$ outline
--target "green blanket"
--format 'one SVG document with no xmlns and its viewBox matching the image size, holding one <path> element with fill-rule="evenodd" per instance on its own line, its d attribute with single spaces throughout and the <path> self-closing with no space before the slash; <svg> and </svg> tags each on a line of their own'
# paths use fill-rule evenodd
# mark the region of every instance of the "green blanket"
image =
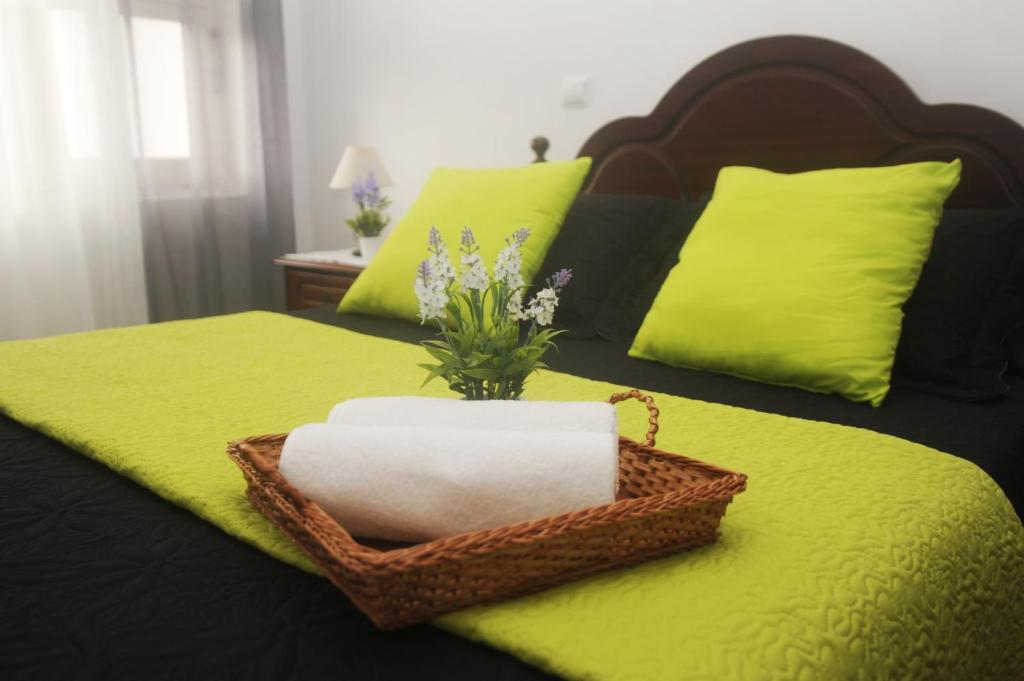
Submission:
<svg viewBox="0 0 1024 681">
<path fill-rule="evenodd" d="M 658 445 L 749 474 L 749 489 L 730 505 L 718 544 L 502 604 L 472 609 L 441 618 L 440 626 L 507 651 L 555 673 L 578 679 L 1024 679 L 1024 528 L 994 482 L 972 464 L 919 445 L 867 431 L 656 394 L 663 418 Z M 247 503 L 241 474 L 224 454 L 228 439 L 287 430 L 302 423 L 323 420 L 333 403 L 354 396 L 416 393 L 423 377 L 421 348 L 269 313 L 248 314 L 0 344 L 0 411 L 71 446 L 280 559 L 309 570 L 312 566 Z M 622 387 L 547 372 L 530 380 L 528 398 L 601 400 Z M 640 436 L 646 416 L 639 405 L 627 402 L 619 407 L 622 433 Z"/>
</svg>

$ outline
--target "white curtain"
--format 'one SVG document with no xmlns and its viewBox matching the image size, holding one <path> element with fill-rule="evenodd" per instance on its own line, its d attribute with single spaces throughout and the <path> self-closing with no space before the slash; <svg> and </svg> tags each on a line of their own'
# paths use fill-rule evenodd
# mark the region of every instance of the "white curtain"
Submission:
<svg viewBox="0 0 1024 681">
<path fill-rule="evenodd" d="M 273 0 L 122 0 L 130 73 L 134 87 L 145 256 L 151 315 L 155 321 L 210 315 L 249 309 L 280 307 L 283 289 L 272 263 L 273 257 L 289 250 L 294 240 L 288 159 L 282 36 L 279 5 Z"/>
<path fill-rule="evenodd" d="M 294 248 L 280 5 L 273 0 L 0 0 L 0 339 L 31 337 L 104 327 L 261 308 L 279 308 L 283 290 L 272 257 Z"/>
<path fill-rule="evenodd" d="M 3 0 L 0 4 L 0 339 L 24 338 L 147 321 L 138 198 L 131 141 L 125 63 L 117 4 L 112 0 Z"/>
</svg>

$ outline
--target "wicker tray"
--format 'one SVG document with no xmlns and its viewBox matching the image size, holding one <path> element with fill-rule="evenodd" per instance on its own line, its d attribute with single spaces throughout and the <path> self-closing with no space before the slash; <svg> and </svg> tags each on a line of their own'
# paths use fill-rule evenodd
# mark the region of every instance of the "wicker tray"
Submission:
<svg viewBox="0 0 1024 681">
<path fill-rule="evenodd" d="M 358 542 L 316 504 L 304 498 L 277 470 L 285 435 L 263 435 L 229 443 L 228 454 L 242 470 L 248 484 L 247 495 L 255 506 L 298 545 L 349 598 L 381 629 L 395 629 L 476 604 L 516 597 L 598 573 L 707 544 L 717 539 L 719 522 L 733 496 L 745 489 L 746 476 L 689 458 L 654 450 L 658 413 L 652 399 L 635 390 L 611 396 L 612 404 L 631 397 L 647 403 L 650 427 L 645 445 L 620 436 L 620 480 L 616 502 L 575 512 L 412 545 Z"/>
</svg>

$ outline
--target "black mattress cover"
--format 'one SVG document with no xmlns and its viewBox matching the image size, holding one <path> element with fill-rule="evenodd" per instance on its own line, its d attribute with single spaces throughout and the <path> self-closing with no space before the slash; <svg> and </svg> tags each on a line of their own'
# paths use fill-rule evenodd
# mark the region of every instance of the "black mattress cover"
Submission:
<svg viewBox="0 0 1024 681">
<path fill-rule="evenodd" d="M 41 679 L 542 679 L 551 677 L 507 655 L 423 624 L 396 632 L 379 632 L 329 582 L 281 563 L 97 463 L 5 417 L 0 418 L 0 679 Z M 1016 379 L 1009 397 L 988 404 L 965 404 L 895 389 L 881 410 L 835 398 L 699 372 L 674 369 L 625 357 L 625 348 L 600 341 L 561 340 L 549 363 L 558 370 L 628 386 L 872 429 L 926 444 L 976 462 L 998 481 L 1021 512 L 1024 447 L 1024 380 Z M 394 321 L 352 316 L 338 317 L 329 309 L 300 315 L 365 333 L 412 341 L 429 337 L 431 330 Z"/>
<path fill-rule="evenodd" d="M 1006 376 L 1011 389 L 1006 395 L 984 402 L 959 402 L 904 388 L 893 388 L 880 409 L 840 397 L 750 381 L 722 374 L 670 367 L 659 363 L 631 358 L 627 354 L 628 346 L 599 339 L 573 339 L 563 336 L 557 340 L 559 352 L 545 354 L 545 360 L 554 370 L 621 385 L 790 416 L 863 428 L 920 443 L 974 462 L 1000 484 L 1020 515 L 1024 516 L 1024 376 Z M 358 315 L 338 315 L 328 308 L 302 312 L 298 316 L 368 334 L 416 343 L 436 335 L 432 328 L 389 319 Z"/>
</svg>

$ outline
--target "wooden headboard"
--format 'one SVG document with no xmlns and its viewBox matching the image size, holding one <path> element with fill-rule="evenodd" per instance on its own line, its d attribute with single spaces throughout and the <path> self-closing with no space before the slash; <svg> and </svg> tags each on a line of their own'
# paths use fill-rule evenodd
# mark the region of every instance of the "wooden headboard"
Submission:
<svg viewBox="0 0 1024 681">
<path fill-rule="evenodd" d="M 1001 114 L 975 106 L 955 104 L 928 105 L 921 102 L 904 82 L 880 62 L 851 47 L 824 39 L 800 36 L 777 36 L 749 41 L 724 50 L 702 62 L 673 85 L 649 115 L 616 120 L 599 129 L 584 144 L 578 154 L 595 160 L 584 190 L 599 193 L 696 197 L 712 189 L 720 167 L 728 165 L 750 165 L 787 173 L 823 168 L 867 166 L 959 157 L 964 161 L 963 178 L 948 204 L 957 207 L 1024 207 L 1024 127 Z"/>
</svg>

